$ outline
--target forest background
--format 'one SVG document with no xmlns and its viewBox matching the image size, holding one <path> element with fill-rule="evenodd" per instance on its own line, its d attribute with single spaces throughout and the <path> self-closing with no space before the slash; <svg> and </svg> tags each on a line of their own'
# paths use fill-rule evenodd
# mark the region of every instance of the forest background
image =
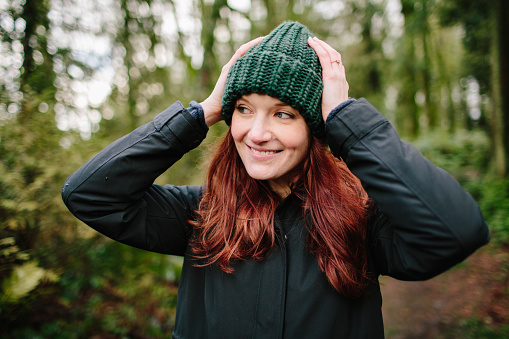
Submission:
<svg viewBox="0 0 509 339">
<path fill-rule="evenodd" d="M 458 265 L 453 274 L 467 273 L 464 279 L 472 282 L 468 293 L 483 296 L 470 312 L 452 313 L 438 320 L 440 337 L 509 338 L 509 176 L 509 0 L 316 0 L 236 0 L 0 0 L 0 337 L 19 338 L 165 338 L 171 336 L 181 261 L 177 258 L 145 252 L 115 243 L 78 222 L 64 207 L 59 194 L 66 177 L 107 144 L 152 119 L 174 101 L 204 100 L 211 91 L 222 66 L 242 43 L 267 33 L 284 20 L 298 20 L 342 53 L 352 97 L 366 97 L 396 126 L 401 138 L 412 143 L 433 162 L 451 172 L 480 205 L 492 231 L 492 243 L 480 251 L 483 259 Z M 201 184 L 209 146 L 227 129 L 223 124 L 212 128 L 205 142 L 157 180 L 161 183 Z M 387 328 L 387 337 L 398 337 L 398 326 Z M 468 294 L 451 294 L 450 298 L 468 300 Z M 423 303 L 431 295 L 410 296 Z M 445 289 L 452 279 L 445 279 L 441 288 Z"/>
</svg>

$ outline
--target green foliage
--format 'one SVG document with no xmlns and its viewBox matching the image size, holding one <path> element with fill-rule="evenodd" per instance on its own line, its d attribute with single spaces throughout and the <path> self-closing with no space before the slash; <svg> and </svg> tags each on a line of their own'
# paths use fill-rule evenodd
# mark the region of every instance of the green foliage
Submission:
<svg viewBox="0 0 509 339">
<path fill-rule="evenodd" d="M 479 339 L 477 338 L 490 339 L 505 339 L 509 338 L 509 325 L 495 326 L 491 324 L 487 323 L 481 319 L 475 318 L 467 319 L 465 320 L 456 327 L 451 329 L 448 329 L 442 334 L 438 337 L 444 339 L 448 338 Z"/>
<path fill-rule="evenodd" d="M 141 251 L 109 241 L 79 223 L 67 210 L 61 200 L 60 193 L 63 181 L 70 173 L 106 144 L 108 140 L 83 141 L 72 149 L 65 149 L 60 146 L 61 141 L 67 138 L 76 140 L 76 135 L 58 130 L 55 124 L 53 110 L 43 114 L 37 110 L 41 98 L 33 93 L 24 95 L 23 112 L 18 119 L 3 120 L 0 126 L 0 244 L 0 337 L 21 338 L 82 338 L 107 333 L 113 336 L 132 336 L 140 333 L 155 338 L 167 337 L 173 323 L 176 291 L 175 282 L 180 274 L 180 264 L 169 257 Z"/>
<path fill-rule="evenodd" d="M 58 281 L 41 284 L 27 296 L 22 299 L 23 303 L 4 305 L 0 317 L 0 334 L 11 333 L 13 338 L 38 337 L 62 337 L 76 338 L 91 337 L 95 334 L 108 334 L 114 336 L 135 336 L 141 334 L 154 338 L 166 338 L 171 330 L 176 306 L 176 286 L 173 281 L 180 269 L 180 262 L 168 256 L 159 255 L 139 250 L 108 240 L 101 236 L 96 236 L 89 238 L 77 238 L 62 251 L 67 256 L 59 261 L 61 273 Z"/>
<path fill-rule="evenodd" d="M 411 142 L 421 153 L 436 165 L 446 170 L 450 173 L 462 184 L 466 185 L 480 179 L 488 169 L 491 155 L 489 141 L 484 131 L 476 130 L 469 131 L 461 130 L 451 135 L 443 131 L 435 131 L 422 136 Z"/>
<path fill-rule="evenodd" d="M 2 302 L 16 302 L 27 295 L 39 284 L 41 280 L 46 279 L 52 281 L 58 280 L 58 276 L 52 272 L 39 267 L 36 261 L 31 261 L 15 267 L 8 278 L 3 281 L 2 291 L 3 290 Z"/>
<path fill-rule="evenodd" d="M 502 179 L 494 178 L 488 178 L 479 183 L 477 190 L 479 204 L 489 225 L 492 232 L 492 241 L 499 246 L 509 246 L 509 178 Z"/>
<path fill-rule="evenodd" d="M 21 123 L 15 120 L 9 121 L 0 127 L 0 171 L 5 174 L 0 177 L 0 186 L 2 193 L 0 197 L 0 247 L 1 253 L 0 258 L 1 268 L 0 275 L 3 291 L 2 302 L 15 302 L 33 290 L 44 277 L 54 281 L 56 276 L 49 267 L 41 267 L 42 262 L 34 254 L 41 245 L 43 248 L 48 236 L 55 232 L 54 224 L 71 218 L 65 217 L 64 210 L 59 198 L 60 182 L 66 177 L 60 171 L 64 153 L 57 144 L 59 135 L 50 116 L 37 112 L 32 118 Z"/>
<path fill-rule="evenodd" d="M 470 1 L 468 0 L 444 0 L 440 4 L 439 18 L 442 24 L 447 26 L 461 24 L 465 31 L 463 38 L 466 54 L 462 62 L 464 75 L 473 75 L 480 83 L 484 93 L 490 89 L 490 66 L 489 61 L 490 41 L 492 33 L 490 30 L 492 23 L 490 19 L 490 8 L 492 5 L 489 0 Z"/>
</svg>

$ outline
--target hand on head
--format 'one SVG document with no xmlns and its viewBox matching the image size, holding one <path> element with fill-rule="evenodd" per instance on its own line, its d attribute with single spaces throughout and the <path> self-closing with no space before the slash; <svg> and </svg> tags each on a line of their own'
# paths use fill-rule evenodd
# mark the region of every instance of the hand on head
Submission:
<svg viewBox="0 0 509 339">
<path fill-rule="evenodd" d="M 208 98 L 201 103 L 201 105 L 204 111 L 205 120 L 208 126 L 210 126 L 219 121 L 224 119 L 221 114 L 222 108 L 222 100 L 223 92 L 227 77 L 231 66 L 235 63 L 237 59 L 241 57 L 253 46 L 259 43 L 264 37 L 259 37 L 255 39 L 248 42 L 240 47 L 231 58 L 228 63 L 223 66 L 221 73 L 211 94 Z"/>
<path fill-rule="evenodd" d="M 340 104 L 348 99 L 348 92 L 349 86 L 346 79 L 345 69 L 342 62 L 340 53 L 323 41 L 315 37 L 308 39 L 308 44 L 314 49 L 318 56 L 322 69 L 323 92 L 322 95 L 322 115 L 325 122 L 329 113 Z"/>
<path fill-rule="evenodd" d="M 307 76 L 307 72 L 316 67 L 322 67 L 322 75 L 323 91 L 320 96 L 314 95 L 313 91 L 307 92 L 305 97 L 297 96 L 293 92 L 279 89 L 285 81 L 284 73 L 280 79 L 266 72 L 262 74 L 270 79 L 261 90 L 265 90 L 272 95 L 279 94 L 286 98 L 282 100 L 289 104 L 298 106 L 301 114 L 305 117 L 308 124 L 314 130 L 321 130 L 324 126 L 317 120 L 325 120 L 331 111 L 340 104 L 348 99 L 348 84 L 346 80 L 345 69 L 342 63 L 341 56 L 336 50 L 326 43 L 315 37 L 307 39 L 307 44 L 317 53 L 311 57 L 318 58 L 320 66 L 309 61 L 310 53 L 304 53 L 309 63 L 308 68 L 300 66 L 304 60 L 300 59 L 300 65 L 295 59 L 293 51 L 295 46 L 304 41 L 298 37 L 309 36 L 307 28 L 297 23 L 284 23 L 269 34 L 266 49 L 272 52 L 268 54 L 264 54 L 263 59 L 265 63 L 274 64 L 285 60 L 285 67 L 301 72 L 297 75 L 308 82 L 313 81 L 317 83 L 311 88 L 316 88 L 316 93 L 320 90 L 317 79 Z M 209 126 L 223 119 L 222 113 L 223 94 L 230 69 L 240 57 L 244 56 L 249 49 L 259 43 L 265 37 L 259 37 L 241 46 L 223 68 L 214 89 L 208 98 L 200 104 L 203 108 L 206 122 Z M 235 82 L 237 89 L 244 93 L 249 89 L 250 77 L 243 74 L 241 83 Z M 241 68 L 244 72 L 253 68 L 257 64 L 246 60 Z M 280 45 L 281 49 L 275 50 L 273 45 L 278 45 L 283 38 L 291 37 L 290 42 L 285 40 L 286 44 Z M 287 57 L 282 59 L 274 56 L 278 53 Z M 232 109 L 231 99 L 228 103 L 227 111 Z M 292 87 L 295 93 L 302 89 Z M 321 117 L 318 112 L 321 107 Z"/>
</svg>

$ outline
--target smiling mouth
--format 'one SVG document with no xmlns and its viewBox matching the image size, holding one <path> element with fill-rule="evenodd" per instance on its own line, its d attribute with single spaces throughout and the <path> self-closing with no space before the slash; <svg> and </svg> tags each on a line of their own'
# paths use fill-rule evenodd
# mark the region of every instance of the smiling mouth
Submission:
<svg viewBox="0 0 509 339">
<path fill-rule="evenodd" d="M 251 151 L 255 154 L 260 155 L 270 155 L 281 152 L 281 150 L 273 151 L 259 151 L 253 148 L 248 146 Z"/>
</svg>

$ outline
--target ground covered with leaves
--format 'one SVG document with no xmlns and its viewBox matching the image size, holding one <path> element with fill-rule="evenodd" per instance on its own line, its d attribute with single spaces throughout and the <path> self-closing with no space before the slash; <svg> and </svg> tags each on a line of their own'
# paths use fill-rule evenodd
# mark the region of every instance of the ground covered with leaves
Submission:
<svg viewBox="0 0 509 339">
<path fill-rule="evenodd" d="M 493 245 L 488 245 L 472 255 L 465 262 L 450 270 L 430 280 L 422 282 L 404 282 L 385 277 L 380 278 L 383 297 L 383 309 L 386 332 L 386 337 L 390 339 L 418 338 L 509 338 L 509 248 L 499 248 L 495 249 Z"/>
</svg>

